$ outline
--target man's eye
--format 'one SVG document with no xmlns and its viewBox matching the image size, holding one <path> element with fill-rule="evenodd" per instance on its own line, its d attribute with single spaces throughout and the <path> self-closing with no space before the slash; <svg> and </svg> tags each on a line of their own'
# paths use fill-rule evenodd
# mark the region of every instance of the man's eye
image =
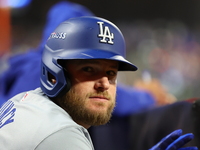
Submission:
<svg viewBox="0 0 200 150">
<path fill-rule="evenodd" d="M 93 70 L 93 68 L 91 67 L 84 67 L 83 70 L 87 72 L 92 72 Z"/>
<path fill-rule="evenodd" d="M 116 72 L 114 71 L 107 71 L 107 74 L 111 76 L 116 76 Z"/>
</svg>

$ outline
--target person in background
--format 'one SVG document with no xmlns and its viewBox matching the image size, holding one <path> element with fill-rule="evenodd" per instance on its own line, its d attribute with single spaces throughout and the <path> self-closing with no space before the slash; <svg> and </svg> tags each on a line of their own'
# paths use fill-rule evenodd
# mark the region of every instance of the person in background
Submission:
<svg viewBox="0 0 200 150">
<path fill-rule="evenodd" d="M 31 49 L 23 53 L 11 56 L 8 61 L 8 64 L 9 68 L 0 75 L 0 104 L 1 104 L 9 99 L 15 95 L 22 92 L 30 90 L 36 88 L 40 85 L 40 81 L 39 77 L 40 73 L 40 67 L 36 67 L 36 66 L 40 66 L 41 58 L 45 43 L 49 36 L 61 22 L 73 17 L 88 16 L 94 16 L 94 14 L 89 10 L 83 6 L 78 4 L 66 1 L 61 1 L 52 6 L 47 14 L 46 25 L 45 25 L 41 41 L 37 48 L 35 49 Z M 61 14 L 60 10 L 64 10 Z"/>
<path fill-rule="evenodd" d="M 136 89 L 144 90 L 149 92 L 154 98 L 156 102 L 156 106 L 162 106 L 175 103 L 176 101 L 177 103 L 177 98 L 172 94 L 168 92 L 160 82 L 158 79 L 154 78 L 152 78 L 150 73 L 147 71 L 143 71 L 142 76 L 142 78 L 135 81 L 133 85 Z"/>
</svg>

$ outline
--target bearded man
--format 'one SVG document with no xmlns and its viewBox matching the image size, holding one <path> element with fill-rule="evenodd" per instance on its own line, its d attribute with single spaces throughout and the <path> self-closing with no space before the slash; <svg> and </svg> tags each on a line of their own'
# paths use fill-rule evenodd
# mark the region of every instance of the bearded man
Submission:
<svg viewBox="0 0 200 150">
<path fill-rule="evenodd" d="M 101 125 L 106 124 L 109 120 L 115 106 L 116 97 L 117 75 L 118 71 L 136 71 L 137 67 L 129 61 L 125 59 L 125 43 L 124 38 L 120 30 L 111 22 L 102 18 L 85 16 L 70 19 L 61 23 L 49 37 L 45 45 L 41 62 L 41 73 L 40 78 L 41 86 L 34 90 L 18 94 L 6 102 L 0 109 L 0 146 L 2 150 L 90 150 L 94 150 L 93 144 L 87 129 L 92 126 Z M 178 149 L 188 142 L 193 138 L 193 133 L 182 135 L 182 130 L 176 130 L 162 140 L 150 150 Z M 188 150 L 196 150 L 196 147 L 188 147 Z"/>
</svg>

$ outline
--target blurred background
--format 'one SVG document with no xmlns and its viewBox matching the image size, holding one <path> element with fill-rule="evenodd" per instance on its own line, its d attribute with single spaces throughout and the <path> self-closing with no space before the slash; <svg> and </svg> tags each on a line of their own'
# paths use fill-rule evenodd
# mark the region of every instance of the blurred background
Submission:
<svg viewBox="0 0 200 150">
<path fill-rule="evenodd" d="M 200 97 L 200 82 L 199 78 L 200 70 L 200 1 L 194 0 L 174 0 L 173 2 L 156 0 L 103 0 L 99 1 L 91 0 L 71 0 L 69 1 L 83 5 L 93 12 L 97 16 L 102 17 L 111 21 L 119 27 L 123 33 L 127 44 L 127 59 L 129 60 L 139 67 L 139 71 L 132 73 L 128 72 L 121 74 L 120 72 L 118 81 L 125 84 L 139 88 L 149 88 L 155 92 L 161 88 L 161 87 L 173 96 L 179 100 L 187 99 L 195 97 Z M 47 13 L 50 7 L 60 0 L 0 0 L 0 73 L 6 70 L 7 66 L 6 60 L 11 55 L 22 53 L 31 48 L 35 48 L 41 40 L 44 25 L 45 25 Z M 63 9 L 59 12 L 62 13 Z"/>
</svg>

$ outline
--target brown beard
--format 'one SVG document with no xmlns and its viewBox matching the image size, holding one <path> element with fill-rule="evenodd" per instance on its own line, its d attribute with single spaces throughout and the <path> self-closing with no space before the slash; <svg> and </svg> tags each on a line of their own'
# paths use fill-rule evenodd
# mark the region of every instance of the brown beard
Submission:
<svg viewBox="0 0 200 150">
<path fill-rule="evenodd" d="M 87 94 L 85 97 L 81 96 L 74 91 L 76 90 L 70 89 L 70 91 L 65 94 L 62 98 L 56 100 L 58 104 L 59 105 L 64 109 L 65 109 L 75 122 L 83 123 L 89 125 L 94 126 L 106 124 L 110 119 L 112 115 L 113 110 L 115 106 L 115 100 L 113 101 L 110 96 L 109 97 L 107 91 L 105 92 L 100 92 L 91 94 Z M 91 95 L 102 95 L 110 99 L 110 104 L 108 107 L 106 113 L 105 111 L 93 110 L 86 108 L 87 100 Z M 95 102 L 95 105 L 100 109 L 105 107 L 103 102 Z"/>
</svg>

